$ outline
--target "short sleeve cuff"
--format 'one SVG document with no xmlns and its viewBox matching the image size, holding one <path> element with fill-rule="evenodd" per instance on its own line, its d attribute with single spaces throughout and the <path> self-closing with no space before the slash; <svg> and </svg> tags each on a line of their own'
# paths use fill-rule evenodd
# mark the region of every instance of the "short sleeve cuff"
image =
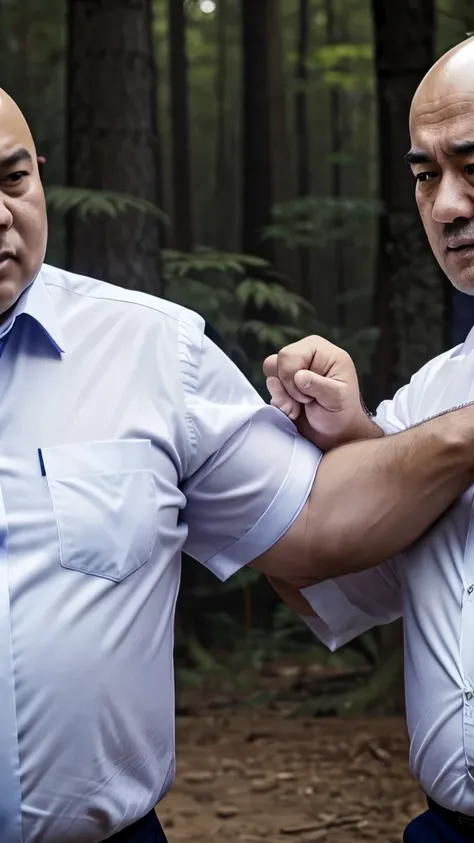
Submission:
<svg viewBox="0 0 474 843">
<path fill-rule="evenodd" d="M 205 565 L 224 582 L 240 569 L 254 560 L 271 548 L 288 530 L 300 514 L 310 494 L 322 454 L 318 449 L 299 435 L 295 435 L 292 457 L 285 479 L 274 499 L 254 526 L 240 539 L 206 561 Z"/>
<path fill-rule="evenodd" d="M 303 621 L 320 640 L 332 651 L 336 650 L 374 626 L 375 621 L 373 616 L 368 616 L 363 610 L 359 609 L 349 601 L 340 587 L 334 580 L 328 580 L 318 584 L 310 586 L 300 591 L 316 614 L 317 617 L 309 616 L 301 616 Z"/>
</svg>

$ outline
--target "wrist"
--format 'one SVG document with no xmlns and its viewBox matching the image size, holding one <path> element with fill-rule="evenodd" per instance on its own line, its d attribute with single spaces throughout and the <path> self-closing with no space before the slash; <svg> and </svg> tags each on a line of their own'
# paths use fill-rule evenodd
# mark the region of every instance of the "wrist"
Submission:
<svg viewBox="0 0 474 843">
<path fill-rule="evenodd" d="M 360 414 L 356 414 L 350 423 L 346 425 L 337 432 L 332 431 L 326 434 L 319 432 L 312 431 L 312 435 L 305 437 L 310 438 L 324 453 L 349 443 L 357 441 L 380 438 L 384 436 L 384 431 L 368 416 L 361 410 Z"/>
<path fill-rule="evenodd" d="M 350 436 L 351 441 L 356 441 L 364 439 L 374 439 L 384 437 L 384 430 L 376 423 L 375 418 L 366 408 L 361 398 L 361 407 L 360 412 L 357 413 L 348 432 Z"/>
<path fill-rule="evenodd" d="M 337 438 L 337 441 L 333 441 L 332 447 L 336 447 L 351 442 L 363 440 L 380 438 L 384 436 L 384 432 L 380 426 L 375 422 L 375 418 L 368 409 L 363 399 L 362 395 L 360 395 L 360 402 L 356 407 L 353 415 L 351 421 L 346 424 L 343 430 Z"/>
</svg>

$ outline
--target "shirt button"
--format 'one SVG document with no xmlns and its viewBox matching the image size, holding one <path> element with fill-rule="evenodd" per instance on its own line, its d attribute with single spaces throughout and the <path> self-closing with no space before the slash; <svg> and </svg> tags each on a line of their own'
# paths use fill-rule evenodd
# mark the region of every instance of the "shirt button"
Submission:
<svg viewBox="0 0 474 843">
<path fill-rule="evenodd" d="M 474 586 L 472 585 L 471 585 L 467 588 L 467 592 L 470 596 L 472 594 L 474 590 Z"/>
<path fill-rule="evenodd" d="M 470 691 L 469 691 L 465 693 L 465 696 L 467 700 L 471 700 L 473 697 L 473 693 Z"/>
</svg>

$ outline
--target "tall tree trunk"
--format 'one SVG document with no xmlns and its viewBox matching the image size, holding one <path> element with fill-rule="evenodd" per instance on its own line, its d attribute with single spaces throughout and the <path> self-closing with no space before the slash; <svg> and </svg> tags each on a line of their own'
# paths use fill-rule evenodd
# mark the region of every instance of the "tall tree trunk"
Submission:
<svg viewBox="0 0 474 843">
<path fill-rule="evenodd" d="M 441 278 L 420 223 L 415 203 L 413 179 L 404 161 L 404 156 L 409 146 L 409 111 L 412 97 L 420 81 L 434 61 L 434 40 L 435 14 L 433 0 L 372 0 L 377 84 L 379 147 L 379 195 L 385 209 L 380 218 L 378 256 L 374 302 L 374 323 L 381 331 L 374 359 L 374 383 L 371 397 L 373 402 L 389 396 L 397 386 L 427 359 L 439 351 L 443 341 L 443 294 Z"/>
<path fill-rule="evenodd" d="M 157 204 L 159 174 L 155 68 L 153 47 L 151 0 L 68 0 L 67 13 L 68 38 L 67 59 L 67 181 L 70 186 L 122 191 Z M 85 222 L 71 214 L 67 227 L 67 263 L 72 270 L 96 276 L 119 285 L 156 294 L 161 292 L 160 274 L 159 225 L 155 217 L 140 211 L 128 210 L 112 219 L 104 215 L 94 217 L 92 221 Z"/>
<path fill-rule="evenodd" d="M 191 177 L 191 151 L 188 100 L 188 83 L 185 10 L 183 0 L 168 0 L 169 34 L 171 127 L 172 131 L 172 168 L 174 245 L 181 251 L 192 251 L 194 246 Z"/>
<path fill-rule="evenodd" d="M 333 84 L 329 90 L 329 125 L 331 157 L 330 170 L 330 194 L 336 203 L 340 203 L 343 194 L 342 181 L 342 171 L 340 157 L 343 150 L 342 129 L 341 91 Z M 336 309 L 338 327 L 342 329 L 345 325 L 345 304 L 340 300 L 345 291 L 344 245 L 342 241 L 336 240 L 333 252 L 334 274 L 334 288 L 338 298 Z M 325 6 L 326 16 L 326 38 L 328 45 L 336 45 L 339 40 L 339 36 L 334 6 L 334 0 L 326 0 Z M 334 216 L 334 224 L 336 228 L 341 224 L 340 215 L 336 212 Z"/>
<path fill-rule="evenodd" d="M 311 185 L 308 114 L 307 90 L 308 78 L 308 61 L 310 26 L 310 0 L 299 0 L 297 51 L 295 108 L 297 172 L 297 194 L 300 199 L 309 195 Z M 310 274 L 310 249 L 302 247 L 299 254 L 301 294 L 308 300 L 312 300 L 312 292 Z"/>
<path fill-rule="evenodd" d="M 242 180 L 242 248 L 245 253 L 257 255 L 273 262 L 274 250 L 271 240 L 262 240 L 262 230 L 271 223 L 271 210 L 273 202 L 271 165 L 272 161 L 269 97 L 270 85 L 270 50 L 269 41 L 271 34 L 268 27 L 270 6 L 276 0 L 241 0 L 243 54 L 242 58 L 243 76 L 243 141 L 242 157 L 243 161 Z"/>
<path fill-rule="evenodd" d="M 377 270 L 374 297 L 374 322 L 381 331 L 374 359 L 374 385 L 370 396 L 374 406 L 383 398 L 387 398 L 427 359 L 441 349 L 443 337 L 443 293 L 441 277 L 424 235 L 414 199 L 414 181 L 403 158 L 409 146 L 409 113 L 412 97 L 419 83 L 434 61 L 434 33 L 435 17 L 433 0 L 373 0 L 372 0 L 377 86 L 379 149 L 379 195 L 385 209 L 380 217 Z M 380 638 L 381 662 L 385 662 L 403 647 L 402 621 L 389 626 Z M 403 686 L 402 659 L 392 675 L 393 695 L 400 697 Z"/>
<path fill-rule="evenodd" d="M 294 171 L 292 160 L 293 149 L 290 145 L 287 114 L 286 84 L 282 32 L 281 9 L 281 0 L 273 0 L 268 6 L 268 19 L 267 24 L 269 69 L 268 73 L 269 89 L 267 106 L 270 118 L 271 199 L 270 218 L 274 205 L 283 203 L 293 198 L 295 194 Z M 296 292 L 300 292 L 298 266 L 298 257 L 294 250 L 290 250 L 282 243 L 277 241 L 274 246 L 274 255 L 275 265 L 279 273 L 283 275 Z"/>
<path fill-rule="evenodd" d="M 216 174 L 215 191 L 216 246 L 222 250 L 229 248 L 229 221 L 227 197 L 229 156 L 227 126 L 227 22 L 228 0 L 219 0 L 216 10 L 217 49 L 216 79 L 215 83 L 216 91 L 217 123 L 215 161 Z"/>
<path fill-rule="evenodd" d="M 159 115 L 162 114 L 163 104 L 163 91 L 160 83 L 165 75 L 163 65 L 162 50 L 163 42 L 156 37 L 154 30 L 152 30 L 156 79 L 155 89 L 156 103 L 155 107 L 156 111 L 158 127 L 157 136 L 157 154 L 158 168 L 157 191 L 157 201 L 160 209 L 164 209 L 166 204 L 164 179 L 163 176 L 164 172 L 165 150 L 163 142 L 163 134 L 159 127 Z M 161 220 L 159 231 L 161 249 L 166 249 L 168 246 L 168 241 L 170 233 L 167 225 Z M 156 0 L 150 0 L 152 11 L 152 21 L 156 20 Z"/>
</svg>

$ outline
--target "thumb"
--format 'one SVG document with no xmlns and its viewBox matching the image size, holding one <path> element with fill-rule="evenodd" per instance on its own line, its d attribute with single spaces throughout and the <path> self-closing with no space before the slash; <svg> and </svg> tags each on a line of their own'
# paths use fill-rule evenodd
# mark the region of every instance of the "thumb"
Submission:
<svg viewBox="0 0 474 843">
<path fill-rule="evenodd" d="M 341 410 L 343 406 L 343 401 L 345 384 L 343 382 L 323 376 L 309 370 L 299 370 L 294 377 L 295 386 L 310 400 L 314 400 L 323 407 L 328 410 L 334 412 Z"/>
</svg>

